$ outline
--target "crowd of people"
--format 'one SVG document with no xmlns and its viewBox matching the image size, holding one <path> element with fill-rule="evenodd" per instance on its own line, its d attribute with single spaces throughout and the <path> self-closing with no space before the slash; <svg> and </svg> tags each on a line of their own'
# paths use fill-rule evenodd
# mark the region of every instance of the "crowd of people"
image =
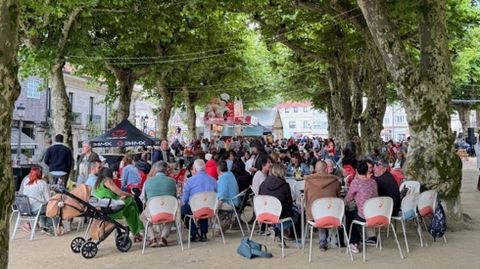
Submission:
<svg viewBox="0 0 480 269">
<path fill-rule="evenodd" d="M 158 147 L 140 149 L 140 157 L 136 162 L 130 154 L 126 153 L 118 167 L 108 167 L 103 158 L 93 151 L 88 143 L 83 144 L 82 153 L 77 160 L 76 184 L 87 184 L 91 189 L 92 195 L 101 198 L 122 199 L 126 205 L 116 215 L 125 219 L 134 237 L 134 242 L 141 242 L 146 235 L 149 247 L 166 246 L 172 225 L 163 225 L 159 231 L 142 234 L 148 215 L 147 202 L 154 197 L 166 195 L 180 198 L 182 219 L 191 213 L 190 200 L 195 194 L 203 192 L 217 192 L 222 229 L 226 230 L 232 227 L 236 221 L 232 215 L 232 205 L 241 210 L 252 202 L 246 200 L 234 199 L 233 204 L 224 202 L 246 190 L 247 196 L 268 195 L 276 197 L 282 204 L 281 218 L 292 217 L 294 225 L 287 224 L 283 226 L 287 240 L 293 240 L 293 227 L 300 227 L 299 217 L 302 212 L 287 181 L 288 177 L 305 180 L 305 213 L 308 221 L 312 219 L 311 206 L 316 199 L 327 197 L 342 197 L 347 205 L 347 228 L 352 220 L 364 221 L 363 205 L 368 199 L 378 196 L 390 196 L 394 202 L 393 215 L 397 214 L 400 208 L 401 197 L 399 186 L 404 177 L 403 170 L 408 142 L 396 145 L 391 140 L 365 154 L 361 154 L 360 137 L 355 137 L 340 148 L 333 139 L 310 138 L 269 141 L 262 139 L 239 139 L 235 138 L 214 140 L 202 139 L 183 145 L 177 141 L 169 145 L 164 139 Z M 22 183 L 22 192 L 30 197 L 34 210 L 44 210 L 43 206 L 49 199 L 48 183 L 44 181 L 40 167 L 34 167 Z M 62 184 L 66 184 L 66 180 L 74 165 L 70 150 L 62 143 L 64 138 L 60 135 L 55 138 L 56 143 L 47 152 L 46 164 L 50 171 L 63 171 L 67 173 Z M 320 228 L 320 249 L 324 251 L 332 247 L 340 247 L 350 243 L 353 252 L 358 253 L 361 234 L 355 227 L 349 242 L 337 242 L 335 231 Z M 191 241 L 207 241 L 208 220 L 200 220 L 197 227 L 193 222 L 190 237 Z M 263 234 L 274 233 L 276 238 L 280 238 L 280 226 L 268 227 L 262 226 L 259 232 Z M 48 232 L 52 224 L 41 221 L 42 230 Z M 368 236 L 367 242 L 375 245 L 376 239 L 373 233 Z M 250 221 L 255 219 L 254 213 Z M 24 229 L 30 229 L 27 224 Z"/>
</svg>

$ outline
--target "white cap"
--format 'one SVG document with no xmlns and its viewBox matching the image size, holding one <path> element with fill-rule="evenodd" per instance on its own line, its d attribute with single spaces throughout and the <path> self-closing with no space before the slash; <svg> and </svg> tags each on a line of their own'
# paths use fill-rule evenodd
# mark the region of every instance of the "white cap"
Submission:
<svg viewBox="0 0 480 269">
<path fill-rule="evenodd" d="M 207 161 L 212 159 L 213 155 L 212 157 L 212 154 L 208 153 L 205 155 L 205 158 Z"/>
</svg>

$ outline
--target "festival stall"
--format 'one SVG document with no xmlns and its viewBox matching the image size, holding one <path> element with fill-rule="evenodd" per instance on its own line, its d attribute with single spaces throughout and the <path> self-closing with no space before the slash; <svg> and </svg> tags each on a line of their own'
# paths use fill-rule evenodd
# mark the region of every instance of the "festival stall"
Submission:
<svg viewBox="0 0 480 269">
<path fill-rule="evenodd" d="M 92 139 L 89 141 L 92 147 L 129 147 L 146 146 L 150 146 L 159 145 L 160 141 L 156 138 L 148 135 L 138 129 L 126 119 L 125 119 L 116 126 L 102 135 Z"/>
<path fill-rule="evenodd" d="M 258 121 L 255 117 L 249 116 L 244 116 L 243 109 L 243 103 L 238 97 L 231 100 L 229 95 L 224 93 L 218 98 L 213 98 L 210 103 L 206 106 L 203 119 L 205 127 L 204 132 L 204 137 L 208 139 L 229 136 L 244 136 L 248 133 L 248 136 L 263 136 L 263 127 L 258 125 Z"/>
</svg>

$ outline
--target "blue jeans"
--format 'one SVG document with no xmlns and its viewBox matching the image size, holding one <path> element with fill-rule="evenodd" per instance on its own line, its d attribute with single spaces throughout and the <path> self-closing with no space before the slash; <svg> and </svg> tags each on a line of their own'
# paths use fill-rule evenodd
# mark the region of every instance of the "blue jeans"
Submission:
<svg viewBox="0 0 480 269">
<path fill-rule="evenodd" d="M 200 228 L 200 235 L 206 235 L 208 232 L 208 219 L 202 219 L 198 221 Z M 189 204 L 186 204 L 181 207 L 181 217 L 183 221 L 185 219 L 185 215 L 192 215 L 192 212 L 190 207 Z M 190 233 L 191 239 L 196 239 L 197 235 L 198 235 L 197 231 L 197 227 L 193 221 L 191 224 L 191 231 Z M 187 222 L 185 224 L 188 228 L 189 223 Z M 190 219 L 189 217 L 189 221 L 192 221 L 191 217 Z"/>
<path fill-rule="evenodd" d="M 293 214 L 291 217 L 293 221 L 293 223 L 297 223 L 299 219 L 300 214 L 296 206 L 293 206 L 292 210 Z M 291 221 L 287 221 L 283 223 L 283 229 L 284 231 L 290 229 L 293 225 Z M 280 224 L 276 224 L 275 227 L 275 236 L 280 236 L 280 232 L 281 226 Z"/>
</svg>

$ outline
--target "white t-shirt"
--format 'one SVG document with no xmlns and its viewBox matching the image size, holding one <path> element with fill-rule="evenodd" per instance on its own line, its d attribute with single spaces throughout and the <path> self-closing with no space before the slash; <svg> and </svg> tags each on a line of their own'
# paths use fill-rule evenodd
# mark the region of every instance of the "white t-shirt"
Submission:
<svg viewBox="0 0 480 269">
<path fill-rule="evenodd" d="M 245 162 L 245 170 L 250 174 L 251 174 L 250 169 L 253 166 L 254 156 L 253 156 Z"/>
<path fill-rule="evenodd" d="M 266 175 L 261 171 L 257 171 L 254 176 L 252 180 L 252 185 L 251 187 L 255 195 L 258 195 L 260 186 L 266 178 Z"/>
<path fill-rule="evenodd" d="M 43 180 L 39 180 L 34 183 L 30 185 L 26 184 L 24 185 L 23 190 L 23 194 L 29 197 L 31 208 L 33 212 L 35 212 L 39 210 L 43 204 L 45 204 L 49 201 L 50 197 L 50 194 L 47 182 Z"/>
</svg>

